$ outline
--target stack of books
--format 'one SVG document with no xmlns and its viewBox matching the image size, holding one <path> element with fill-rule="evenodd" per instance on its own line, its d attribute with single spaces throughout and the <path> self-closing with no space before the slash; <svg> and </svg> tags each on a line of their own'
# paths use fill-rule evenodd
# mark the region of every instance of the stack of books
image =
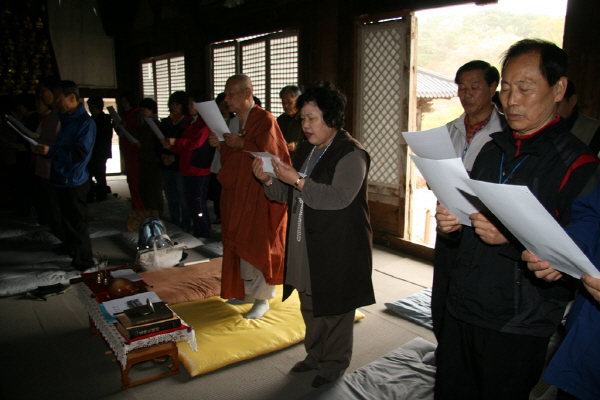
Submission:
<svg viewBox="0 0 600 400">
<path fill-rule="evenodd" d="M 152 308 L 148 305 L 144 305 L 124 310 L 122 314 L 117 314 L 117 328 L 126 339 L 129 340 L 143 336 L 181 327 L 181 321 L 164 302 L 152 303 Z"/>
</svg>

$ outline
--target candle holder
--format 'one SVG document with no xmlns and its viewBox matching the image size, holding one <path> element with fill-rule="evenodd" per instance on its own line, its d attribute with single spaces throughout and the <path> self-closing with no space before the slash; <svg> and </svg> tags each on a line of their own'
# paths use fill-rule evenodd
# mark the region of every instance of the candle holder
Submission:
<svg viewBox="0 0 600 400">
<path fill-rule="evenodd" d="M 104 278 L 102 269 L 102 265 L 103 261 L 99 253 L 96 253 L 97 267 L 96 279 L 97 283 L 103 283 Z"/>
</svg>

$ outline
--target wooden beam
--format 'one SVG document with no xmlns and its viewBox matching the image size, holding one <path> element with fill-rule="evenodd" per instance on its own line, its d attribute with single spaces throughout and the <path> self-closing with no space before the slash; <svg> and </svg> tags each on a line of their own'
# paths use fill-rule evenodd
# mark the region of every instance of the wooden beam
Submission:
<svg viewBox="0 0 600 400">
<path fill-rule="evenodd" d="M 387 247 L 394 250 L 400 251 L 418 258 L 432 262 L 434 259 L 434 249 L 426 246 L 416 244 L 385 232 L 377 231 L 373 231 L 373 242 Z"/>
</svg>

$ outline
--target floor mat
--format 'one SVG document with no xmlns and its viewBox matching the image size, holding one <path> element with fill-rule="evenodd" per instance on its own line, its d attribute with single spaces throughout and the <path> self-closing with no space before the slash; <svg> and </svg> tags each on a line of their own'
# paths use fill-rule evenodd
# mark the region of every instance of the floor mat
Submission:
<svg viewBox="0 0 600 400">
<path fill-rule="evenodd" d="M 251 304 L 237 306 L 226 304 L 222 298 L 214 297 L 193 302 L 176 304 L 172 308 L 186 323 L 194 327 L 197 341 L 198 352 L 191 351 L 189 344 L 185 342 L 178 343 L 180 360 L 192 377 L 206 373 L 236 362 L 242 361 L 285 348 L 304 339 L 305 328 L 300 311 L 300 303 L 296 290 L 285 302 L 281 302 L 282 287 L 280 284 L 277 288 L 277 297 L 270 301 L 270 310 L 260 319 L 254 321 L 242 318 L 250 308 Z M 364 315 L 357 311 L 356 320 L 364 318 Z"/>
<path fill-rule="evenodd" d="M 427 328 L 432 330 L 431 307 L 431 288 L 427 288 L 411 296 L 396 301 L 391 303 L 385 303 L 386 307 L 400 315 L 402 317 Z"/>
</svg>

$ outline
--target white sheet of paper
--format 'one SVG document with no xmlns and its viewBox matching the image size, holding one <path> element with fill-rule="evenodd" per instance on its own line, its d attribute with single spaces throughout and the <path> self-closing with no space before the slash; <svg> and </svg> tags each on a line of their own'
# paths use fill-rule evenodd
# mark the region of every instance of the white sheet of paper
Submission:
<svg viewBox="0 0 600 400">
<path fill-rule="evenodd" d="M 497 184 L 471 180 L 464 180 L 486 206 L 523 245 L 527 250 L 536 255 L 542 260 L 550 262 L 551 267 L 579 279 L 583 273 L 600 279 L 600 273 L 563 229 L 541 204 L 526 186 Z"/>
<path fill-rule="evenodd" d="M 116 111 L 113 106 L 108 106 L 107 109 L 114 123 L 119 124 L 121 123 L 121 118 Z"/>
<path fill-rule="evenodd" d="M 161 300 L 155 292 L 151 291 L 147 292 L 141 293 L 138 294 L 104 302 L 102 303 L 109 314 L 113 316 L 117 314 L 122 313 L 127 309 L 132 308 L 126 303 L 129 301 L 135 300 L 135 299 L 139 300 L 142 305 L 146 304 L 146 300 L 150 299 L 152 303 L 161 302 Z"/>
<path fill-rule="evenodd" d="M 130 143 L 138 143 L 139 141 L 130 134 L 124 126 L 120 125 L 118 125 L 117 128 L 117 130 L 127 138 Z"/>
<path fill-rule="evenodd" d="M 469 187 L 464 181 L 464 179 L 469 179 L 461 159 L 457 158 L 438 160 L 427 159 L 414 155 L 410 155 L 429 186 L 436 196 L 441 205 L 446 208 L 459 219 L 462 225 L 471 226 L 469 215 L 473 213 L 480 212 L 482 206 Z"/>
<path fill-rule="evenodd" d="M 12 116 L 10 115 L 6 115 L 8 122 L 9 120 L 12 124 L 14 129 L 26 135 L 30 138 L 35 139 L 36 139 L 40 136 L 38 134 L 31 131 L 20 122 Z"/>
<path fill-rule="evenodd" d="M 28 136 L 23 133 L 14 125 L 9 121 L 7 119 L 7 124 L 21 136 L 28 142 L 33 145 L 36 146 L 38 145 L 38 142 L 37 142 Z"/>
<path fill-rule="evenodd" d="M 443 126 L 419 132 L 401 132 L 408 145 L 415 154 L 421 158 L 436 160 L 451 159 L 461 156 L 457 155 L 453 145 L 446 125 Z"/>
<path fill-rule="evenodd" d="M 256 157 L 258 157 L 262 158 L 263 164 L 263 171 L 269 174 L 271 177 L 276 178 L 272 163 L 271 164 L 271 159 L 274 158 L 280 161 L 279 157 L 278 157 L 267 152 L 248 152 L 251 154 Z"/>
<path fill-rule="evenodd" d="M 231 133 L 218 107 L 218 106 L 214 100 L 203 102 L 193 104 L 205 122 L 209 127 L 211 131 L 215 133 L 219 139 L 219 141 L 224 141 L 223 133 Z"/>
<path fill-rule="evenodd" d="M 157 125 L 156 124 L 153 119 L 149 118 L 144 118 L 145 122 L 149 125 L 152 130 L 157 137 L 159 139 L 163 140 L 164 138 L 164 136 Z"/>
<path fill-rule="evenodd" d="M 138 281 L 142 279 L 142 277 L 131 269 L 119 269 L 110 272 L 112 277 L 116 279 L 116 278 L 127 279 L 131 281 Z"/>
</svg>

